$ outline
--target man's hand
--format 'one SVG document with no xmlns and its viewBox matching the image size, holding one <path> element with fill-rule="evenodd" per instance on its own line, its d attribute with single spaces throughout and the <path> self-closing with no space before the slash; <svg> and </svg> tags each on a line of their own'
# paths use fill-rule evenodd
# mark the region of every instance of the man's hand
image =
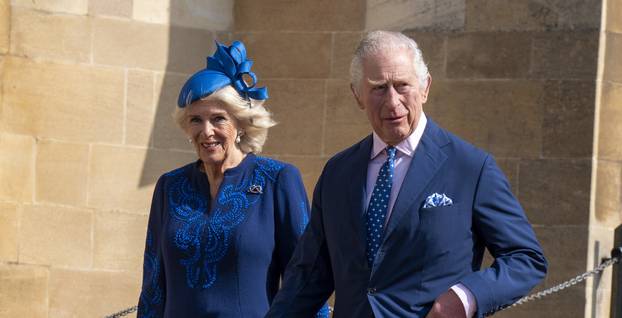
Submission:
<svg viewBox="0 0 622 318">
<path fill-rule="evenodd" d="M 450 289 L 444 293 L 439 296 L 435 301 L 431 309 L 426 318 L 460 318 L 467 317 L 462 303 L 459 297 Z"/>
</svg>

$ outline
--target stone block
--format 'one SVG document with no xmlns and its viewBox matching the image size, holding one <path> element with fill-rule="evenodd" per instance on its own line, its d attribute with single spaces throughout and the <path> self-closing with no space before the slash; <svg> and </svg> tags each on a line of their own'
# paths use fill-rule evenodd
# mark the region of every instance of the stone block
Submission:
<svg viewBox="0 0 622 318">
<path fill-rule="evenodd" d="M 269 32 L 253 32 L 251 33 L 234 33 L 232 38 L 242 40 L 246 45 L 248 57 L 255 62 L 253 68 L 260 80 L 270 78 L 327 78 L 330 74 L 330 62 L 332 43 L 331 33 L 291 33 Z"/>
<path fill-rule="evenodd" d="M 350 65 L 355 51 L 363 35 L 361 32 L 338 32 L 333 34 L 333 45 L 332 56 L 330 60 L 331 67 L 330 78 L 350 79 Z"/>
<path fill-rule="evenodd" d="M 543 143 L 543 156 L 556 158 L 563 157 L 591 158 L 593 145 L 594 115 L 595 81 L 565 81 L 548 83 L 544 100 Z"/>
<path fill-rule="evenodd" d="M 366 30 L 374 30 L 379 29 L 399 31 L 409 29 L 459 30 L 463 28 L 465 23 L 465 0 L 459 0 L 373 0 L 367 2 L 366 22 L 365 27 Z"/>
<path fill-rule="evenodd" d="M 125 143 L 133 145 L 146 146 L 150 146 L 151 131 L 153 127 L 155 114 L 155 80 L 154 73 L 149 71 L 129 70 L 127 74 L 127 103 L 125 127 Z"/>
<path fill-rule="evenodd" d="M 132 17 L 133 0 L 90 0 L 88 9 L 91 16 L 110 16 L 115 17 L 128 18 Z"/>
<path fill-rule="evenodd" d="M 418 44 L 420 49 L 421 49 L 424 60 L 432 77 L 434 84 L 434 80 L 443 79 L 446 77 L 445 72 L 447 34 L 440 32 L 405 32 L 406 35 L 414 39 Z"/>
<path fill-rule="evenodd" d="M 18 258 L 18 235 L 19 215 L 18 206 L 10 203 L 0 203 L 0 261 L 9 262 L 17 262 Z"/>
<path fill-rule="evenodd" d="M 11 54 L 19 56 L 25 56 L 31 58 L 39 58 L 69 60 L 73 62 L 89 62 L 91 57 L 91 19 L 85 16 L 65 15 L 54 14 L 15 7 L 12 12 L 11 27 Z"/>
<path fill-rule="evenodd" d="M 598 62 L 599 30 L 589 31 L 584 31 L 566 32 L 562 31 L 558 32 L 546 32 L 536 34 L 533 39 L 533 45 L 530 74 L 534 77 L 539 78 L 584 79 L 593 81 L 596 76 Z"/>
<path fill-rule="evenodd" d="M 234 0 L 188 1 L 150 0 L 133 0 L 133 19 L 140 21 L 164 25 L 174 25 L 200 29 L 204 30 L 221 31 L 231 30 L 233 23 L 233 12 Z"/>
<path fill-rule="evenodd" d="M 35 197 L 36 201 L 52 202 L 62 204 L 82 206 L 86 204 L 89 146 L 84 144 L 73 144 L 43 140 L 38 143 L 37 147 L 36 162 L 36 193 Z"/>
<path fill-rule="evenodd" d="M 291 156 L 282 156 L 278 159 L 283 161 L 288 162 L 294 165 L 300 170 L 303 180 L 309 201 L 311 203 L 315 186 L 320 175 L 328 158 L 323 157 Z"/>
<path fill-rule="evenodd" d="M 601 8 L 603 1 L 601 0 L 553 0 L 549 2 L 550 9 L 557 13 L 558 17 L 557 23 L 554 27 L 558 29 L 563 29 L 575 31 L 578 30 L 598 30 L 601 25 Z"/>
<path fill-rule="evenodd" d="M 139 215 L 116 212 L 98 211 L 95 216 L 94 239 L 94 256 L 93 267 L 106 270 L 123 270 L 133 272 L 137 272 L 142 269 L 143 255 L 145 243 L 147 224 L 147 215 Z"/>
<path fill-rule="evenodd" d="M 195 150 L 188 142 L 185 133 L 176 124 L 172 116 L 177 106 L 178 94 L 186 80 L 190 76 L 168 73 L 156 76 L 156 94 L 157 101 L 155 113 L 155 123 L 151 132 L 154 146 L 161 149 L 181 149 L 191 151 Z"/>
<path fill-rule="evenodd" d="M 169 51 L 169 27 L 162 25 L 125 20 L 102 18 L 95 18 L 93 22 L 94 35 L 93 36 L 93 59 L 96 64 L 100 64 L 120 66 L 124 66 L 132 68 L 141 68 L 153 70 L 166 70 Z M 121 34 L 130 34 L 133 36 L 118 36 Z"/>
<path fill-rule="evenodd" d="M 591 159 L 578 160 L 548 159 L 546 160 L 525 160 L 521 161 L 519 173 L 520 201 L 532 223 L 540 225 L 587 225 L 589 221 L 589 213 L 591 170 Z"/>
<path fill-rule="evenodd" d="M 622 33 L 622 1 L 618 0 L 606 0 L 607 6 L 606 11 L 606 23 L 605 30 L 611 32 Z"/>
<path fill-rule="evenodd" d="M 357 31 L 363 29 L 365 21 L 365 0 L 345 0 L 341 1 L 319 0 L 307 0 L 293 1 L 271 0 L 258 1 L 248 0 L 236 0 L 234 6 L 235 30 L 242 31 Z"/>
<path fill-rule="evenodd" d="M 22 209 L 20 224 L 19 243 L 19 261 L 24 263 L 77 268 L 90 268 L 92 263 L 92 234 L 93 212 L 86 210 L 56 206 L 38 205 L 25 205 Z"/>
<path fill-rule="evenodd" d="M 214 41 L 215 37 L 213 33 L 207 30 L 175 26 L 171 26 L 169 30 L 170 33 L 168 43 L 168 58 L 167 71 L 179 72 L 181 73 L 192 74 L 201 69 L 206 68 L 206 58 L 214 53 L 215 49 Z M 224 44 L 229 45 L 229 40 Z M 176 1 L 180 3 L 183 1 Z"/>
<path fill-rule="evenodd" d="M 221 0 L 199 1 L 170 1 L 170 24 L 180 26 L 204 30 L 221 31 L 232 30 L 234 23 L 234 0 Z M 153 2 L 153 0 L 134 0 L 141 2 L 148 1 Z"/>
<path fill-rule="evenodd" d="M 622 160 L 622 143 L 619 142 L 622 140 L 622 126 L 618 123 L 622 122 L 622 83 L 603 82 L 601 93 L 601 101 L 599 118 L 598 147 L 598 153 L 601 159 L 614 160 Z"/>
<path fill-rule="evenodd" d="M 615 162 L 599 160 L 597 164 L 596 189 L 595 194 L 595 215 L 600 225 L 608 226 L 613 229 L 622 222 L 622 164 Z"/>
<path fill-rule="evenodd" d="M 79 15 L 85 15 L 88 10 L 88 0 L 39 0 L 35 1 L 31 0 L 11 0 L 11 7 L 22 7 L 45 11 L 53 12 L 58 13 L 67 13 Z"/>
<path fill-rule="evenodd" d="M 476 33 L 458 33 L 448 36 L 447 49 L 446 73 L 448 78 L 500 78 L 505 79 L 524 78 L 528 75 L 530 60 L 531 35 L 527 33 L 513 32 L 498 33 L 494 32 L 480 32 Z"/>
<path fill-rule="evenodd" d="M 47 303 L 49 270 L 44 267 L 21 265 L 0 265 L 0 317 L 6 318 L 15 317 L 44 318 L 48 318 L 48 308 Z"/>
<path fill-rule="evenodd" d="M 546 288 L 554 286 L 585 271 L 588 252 L 588 228 L 585 226 L 559 226 L 539 226 L 534 229 L 538 239 L 542 247 L 546 258 L 549 264 L 549 269 L 546 277 L 544 281 Z"/>
<path fill-rule="evenodd" d="M 0 133 L 0 168 L 0 180 L 3 180 L 0 184 L 0 199 L 14 201 L 31 202 L 33 198 L 34 168 L 34 152 L 35 148 L 34 139 L 30 137 Z"/>
<path fill-rule="evenodd" d="M 266 154 L 284 155 L 288 154 L 305 155 L 320 155 L 322 144 L 322 128 L 324 124 L 325 82 L 321 80 L 268 80 L 263 82 L 269 88 L 271 97 L 266 103 L 267 108 L 273 115 L 278 125 L 270 129 L 268 139 L 264 148 Z"/>
<path fill-rule="evenodd" d="M 5 62 L 4 83 L 3 125 L 5 130 L 18 133 L 71 141 L 120 143 L 122 141 L 123 127 L 124 71 L 101 67 L 47 63 L 18 58 L 7 58 Z"/>
<path fill-rule="evenodd" d="M 11 8 L 9 0 L 0 1 L 0 54 L 4 54 L 9 51 L 10 37 L 10 26 Z"/>
<path fill-rule="evenodd" d="M 159 150 L 151 150 L 101 145 L 92 146 L 89 174 L 88 205 L 100 209 L 111 209 L 128 211 L 134 213 L 147 214 L 149 209 L 153 191 L 153 186 L 158 176 L 173 169 L 195 160 L 196 156 L 194 153 L 182 152 L 171 152 Z M 148 152 L 150 152 L 150 161 L 146 160 Z"/>
<path fill-rule="evenodd" d="M 325 131 L 324 154 L 331 156 L 359 141 L 372 132 L 371 126 L 364 111 L 360 109 L 350 89 L 349 81 L 341 80 L 329 80 L 327 83 L 327 90 L 325 124 Z"/>
<path fill-rule="evenodd" d="M 471 0 L 466 2 L 466 24 L 465 29 L 468 31 L 521 31 L 544 30 L 548 29 L 556 25 L 559 18 L 557 12 L 551 9 L 547 3 L 533 0 L 523 1 L 501 0 L 494 1 L 478 0 Z"/>
<path fill-rule="evenodd" d="M 49 309 L 50 317 L 103 317 L 118 311 L 137 304 L 140 291 L 140 278 L 137 273 L 96 271 L 85 271 L 62 269 L 51 269 L 49 280 Z"/>
<path fill-rule="evenodd" d="M 605 52 L 603 78 L 605 80 L 612 81 L 618 83 L 622 83 L 622 64 L 619 60 L 619 55 L 622 50 L 622 33 L 617 33 L 607 32 L 605 39 Z"/>
<path fill-rule="evenodd" d="M 539 157 L 541 152 L 543 104 L 546 86 L 542 82 L 517 80 L 511 81 L 441 81 L 432 82 L 429 102 L 423 107 L 426 114 L 442 126 L 468 141 L 491 152 L 498 157 L 517 157 L 526 158 Z"/>
</svg>

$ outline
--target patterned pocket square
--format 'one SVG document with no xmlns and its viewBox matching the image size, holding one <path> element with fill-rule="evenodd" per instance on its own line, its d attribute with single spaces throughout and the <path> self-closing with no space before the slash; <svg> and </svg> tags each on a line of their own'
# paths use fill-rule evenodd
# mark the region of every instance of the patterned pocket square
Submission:
<svg viewBox="0 0 622 318">
<path fill-rule="evenodd" d="M 424 209 L 436 207 L 447 206 L 453 205 L 453 203 L 452 199 L 448 197 L 444 194 L 434 193 L 426 198 L 425 203 L 423 207 Z"/>
</svg>

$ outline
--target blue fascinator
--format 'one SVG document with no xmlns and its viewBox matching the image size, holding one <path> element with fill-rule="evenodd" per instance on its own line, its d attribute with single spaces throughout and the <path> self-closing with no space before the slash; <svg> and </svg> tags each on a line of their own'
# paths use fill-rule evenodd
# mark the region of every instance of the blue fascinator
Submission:
<svg viewBox="0 0 622 318">
<path fill-rule="evenodd" d="M 178 105 L 181 109 L 202 98 L 207 96 L 228 85 L 233 86 L 241 96 L 246 99 L 264 100 L 268 98 L 267 87 L 255 88 L 257 78 L 255 74 L 250 71 L 253 61 L 246 59 L 246 48 L 242 42 L 236 41 L 228 47 L 216 42 L 217 48 L 213 56 L 207 57 L 207 67 L 191 76 L 185 83 L 180 92 L 178 99 Z M 250 84 L 244 81 L 245 74 L 251 79 Z"/>
</svg>

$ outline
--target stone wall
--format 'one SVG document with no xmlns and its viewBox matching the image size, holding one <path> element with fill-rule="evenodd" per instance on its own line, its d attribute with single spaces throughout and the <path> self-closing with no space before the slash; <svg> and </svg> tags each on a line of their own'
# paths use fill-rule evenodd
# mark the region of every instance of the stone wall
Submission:
<svg viewBox="0 0 622 318">
<path fill-rule="evenodd" d="M 622 224 L 622 142 L 622 129 L 620 125 L 622 121 L 622 68 L 619 57 L 622 49 L 622 1 L 616 0 L 603 1 L 603 20 L 600 38 L 599 70 L 597 78 L 597 96 L 596 101 L 594 155 L 596 168 L 593 173 L 593 184 L 592 207 L 590 217 L 590 255 L 598 255 L 602 257 L 607 257 L 613 247 L 613 230 Z M 599 282 L 588 285 L 588 292 L 594 295 L 592 300 L 597 311 L 595 317 L 609 317 L 610 304 L 611 272 L 607 270 Z M 592 267 L 598 260 L 589 260 Z"/>
<path fill-rule="evenodd" d="M 614 57 L 621 47 L 620 0 L 607 0 L 606 28 L 601 32 L 601 0 L 296 0 L 216 0 L 212 1 L 144 0 L 0 0 L 0 226 L 0 317 L 73 317 L 100 316 L 136 303 L 139 288 L 146 219 L 154 183 L 159 175 L 196 157 L 170 118 L 179 89 L 188 74 L 201 67 L 213 49 L 213 39 L 245 41 L 261 86 L 268 85 L 271 97 L 267 104 L 280 124 L 272 129 L 263 153 L 299 166 L 309 194 L 327 158 L 364 137 L 371 130 L 363 113 L 357 108 L 349 90 L 348 71 L 351 54 L 364 31 L 379 28 L 403 31 L 419 41 L 433 77 L 431 96 L 423 110 L 437 123 L 494 154 L 527 212 L 550 262 L 550 273 L 539 289 L 549 287 L 592 266 L 592 245 L 597 237 L 605 242 L 620 219 L 622 155 L 619 126 L 622 72 Z M 499 317 L 579 317 L 590 313 L 591 291 L 583 284 L 548 299 L 507 311 Z M 604 307 L 608 289 L 604 284 L 597 303 Z M 592 159 L 596 152 L 598 167 L 592 174 Z"/>
</svg>

